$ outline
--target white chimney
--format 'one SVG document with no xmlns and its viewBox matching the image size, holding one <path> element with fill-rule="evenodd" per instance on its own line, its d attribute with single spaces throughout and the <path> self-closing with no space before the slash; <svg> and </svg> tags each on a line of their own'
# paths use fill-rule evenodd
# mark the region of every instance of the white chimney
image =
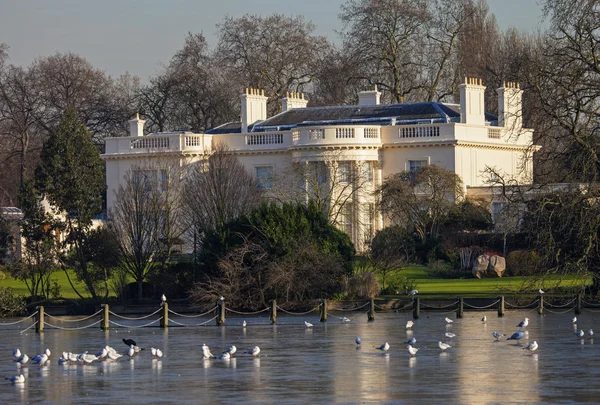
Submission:
<svg viewBox="0 0 600 405">
<path fill-rule="evenodd" d="M 248 127 L 258 121 L 264 121 L 267 117 L 267 103 L 268 97 L 264 96 L 264 90 L 249 88 L 245 88 L 245 94 L 241 94 L 241 133 L 248 133 Z"/>
<path fill-rule="evenodd" d="M 143 129 L 145 122 L 145 120 L 141 120 L 139 117 L 139 113 L 136 113 L 136 118 L 132 119 L 128 121 L 130 125 L 130 136 L 133 137 L 143 136 Z"/>
<path fill-rule="evenodd" d="M 304 97 L 304 93 L 299 93 L 293 92 L 291 93 L 287 92 L 286 97 L 281 99 L 282 112 L 288 111 L 288 110 L 296 108 L 305 108 L 309 102 Z"/>
<path fill-rule="evenodd" d="M 380 103 L 380 98 L 381 94 L 382 93 L 377 90 L 377 86 L 375 86 L 374 90 L 366 91 L 362 91 L 358 93 L 359 99 L 359 106 L 375 105 L 379 105 Z"/>
<path fill-rule="evenodd" d="M 460 85 L 459 84 L 460 94 L 460 122 L 462 123 L 476 125 L 485 125 L 484 94 L 486 87 L 482 85 L 482 80 L 475 78 L 465 78 L 465 83 Z"/>
<path fill-rule="evenodd" d="M 497 89 L 498 95 L 498 126 L 513 130 L 522 128 L 522 92 L 519 83 L 511 82 L 507 83 L 503 82 L 503 86 Z"/>
</svg>

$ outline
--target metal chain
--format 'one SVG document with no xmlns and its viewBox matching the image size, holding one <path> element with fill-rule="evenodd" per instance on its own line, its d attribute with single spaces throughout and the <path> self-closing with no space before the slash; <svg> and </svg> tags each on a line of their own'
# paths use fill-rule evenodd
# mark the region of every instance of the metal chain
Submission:
<svg viewBox="0 0 600 405">
<path fill-rule="evenodd" d="M 543 308 L 547 311 L 554 314 L 562 314 L 567 313 L 573 310 L 573 308 L 570 308 L 564 311 L 553 311 L 547 308 Z"/>
<path fill-rule="evenodd" d="M 395 312 L 402 311 L 412 306 L 412 303 L 410 303 L 401 308 L 395 308 L 387 309 L 389 308 L 384 308 L 376 304 L 375 305 L 376 308 L 382 310 L 380 311 L 389 312 Z"/>
<path fill-rule="evenodd" d="M 87 317 L 75 320 L 61 319 L 55 316 L 45 313 L 45 316 L 49 318 L 55 319 L 62 322 L 79 322 L 87 320 L 92 318 L 96 316 L 102 312 L 103 311 L 102 309 L 97 312 Z"/>
<path fill-rule="evenodd" d="M 287 314 L 292 315 L 296 315 L 300 316 L 308 314 L 312 312 L 313 312 L 319 308 L 319 305 L 317 305 L 317 306 L 310 310 L 306 312 L 300 313 L 295 313 L 287 311 L 282 308 L 278 306 L 276 306 L 277 309 Z"/>
<path fill-rule="evenodd" d="M 115 316 L 118 318 L 128 320 L 140 320 L 148 318 L 156 314 L 162 310 L 162 308 L 159 308 L 159 309 L 152 313 L 151 314 L 140 317 L 127 317 L 119 315 L 111 311 L 109 311 L 110 314 Z"/>
<path fill-rule="evenodd" d="M 539 302 L 539 298 L 538 298 L 531 303 L 527 305 L 521 306 L 510 304 L 510 303 L 505 301 L 505 305 L 509 306 L 513 308 L 520 309 L 526 309 L 530 307 L 530 306 L 535 304 Z"/>
<path fill-rule="evenodd" d="M 0 323 L 0 326 L 9 325 L 15 325 L 23 322 L 28 319 L 29 319 L 38 314 L 38 310 L 31 315 L 18 321 L 13 322 L 9 322 L 3 323 L 5 322 Z"/>
<path fill-rule="evenodd" d="M 187 324 L 181 323 L 171 320 L 169 321 L 177 325 L 186 327 L 191 326 L 203 326 L 210 322 L 215 320 L 218 317 L 216 316 L 202 323 L 198 324 Z"/>
<path fill-rule="evenodd" d="M 255 315 L 269 310 L 271 308 L 267 307 L 261 310 L 253 312 L 239 312 L 232 309 L 226 307 L 225 310 L 239 315 Z"/>
<path fill-rule="evenodd" d="M 459 302 L 459 300 L 456 301 L 448 305 L 444 306 L 437 307 L 429 306 L 425 304 L 421 304 L 421 308 L 424 309 L 444 309 L 449 308 L 458 304 Z"/>
<path fill-rule="evenodd" d="M 548 303 L 545 305 L 554 308 L 564 308 L 570 305 L 577 300 L 576 299 L 575 297 L 574 299 L 567 303 L 563 305 L 555 305 Z"/>
<path fill-rule="evenodd" d="M 33 324 L 26 328 L 21 331 L 20 334 L 21 334 L 30 329 L 39 323 L 38 322 L 37 319 Z"/>
<path fill-rule="evenodd" d="M 366 302 L 366 303 L 358 307 L 350 309 L 341 309 L 335 308 L 337 309 L 331 309 L 330 311 L 346 312 L 350 312 L 359 310 L 367 306 L 371 302 Z"/>
<path fill-rule="evenodd" d="M 594 303 L 583 300 L 582 299 L 582 303 L 595 307 L 600 307 L 600 303 Z"/>
<path fill-rule="evenodd" d="M 593 310 L 583 307 L 582 306 L 582 310 L 593 313 L 600 313 L 600 310 Z"/>
<path fill-rule="evenodd" d="M 424 312 L 428 312 L 435 313 L 439 315 L 443 315 L 448 314 L 455 313 L 458 311 L 456 310 L 447 311 L 443 312 L 435 311 L 425 310 L 421 310 Z"/>
<path fill-rule="evenodd" d="M 189 315 L 178 313 L 169 309 L 168 311 L 173 314 L 177 316 L 188 318 L 194 318 L 198 317 L 205 316 L 210 313 L 214 311 L 218 308 L 216 305 L 215 307 L 206 312 L 201 314 Z"/>
<path fill-rule="evenodd" d="M 464 307 L 465 306 L 475 309 L 487 309 L 492 307 L 500 302 L 500 300 L 498 300 L 486 306 L 480 307 L 476 306 L 466 303 L 464 303 Z"/>
<path fill-rule="evenodd" d="M 67 331 L 79 330 L 89 328 L 98 324 L 103 320 L 98 320 L 98 321 L 86 326 L 78 327 L 73 328 L 61 327 L 54 325 L 51 324 L 47 322 L 44 324 L 47 325 L 50 327 L 61 330 L 69 330 Z"/>
<path fill-rule="evenodd" d="M 120 327 L 127 328 L 141 328 L 149 326 L 161 320 L 163 318 L 159 318 L 147 324 L 143 325 L 133 326 L 135 325 L 123 325 L 113 321 L 109 321 L 110 323 Z"/>
</svg>

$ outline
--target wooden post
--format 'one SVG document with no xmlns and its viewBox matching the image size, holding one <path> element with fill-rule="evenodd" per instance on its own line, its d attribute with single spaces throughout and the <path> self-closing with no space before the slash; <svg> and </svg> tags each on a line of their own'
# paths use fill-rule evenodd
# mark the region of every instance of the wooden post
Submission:
<svg viewBox="0 0 600 405">
<path fill-rule="evenodd" d="M 368 313 L 368 321 L 374 321 L 375 319 L 375 307 L 374 300 L 372 297 L 370 300 L 370 307 Z"/>
<path fill-rule="evenodd" d="M 36 332 L 38 333 L 43 332 L 44 328 L 44 308 L 43 306 L 39 306 L 38 309 L 37 321 L 36 328 Z"/>
<path fill-rule="evenodd" d="M 326 299 L 322 299 L 320 305 L 320 322 L 327 322 L 327 301 Z"/>
<path fill-rule="evenodd" d="M 418 297 L 414 297 L 413 300 L 413 318 L 415 319 L 419 319 L 420 315 L 420 298 Z"/>
<path fill-rule="evenodd" d="M 504 301 L 504 296 L 500 296 L 499 298 L 498 309 L 498 317 L 503 317 L 505 312 Z"/>
<path fill-rule="evenodd" d="M 579 293 L 576 298 L 575 314 L 581 314 L 582 312 L 582 298 L 581 293 Z"/>
<path fill-rule="evenodd" d="M 225 310 L 224 299 L 220 298 L 217 302 L 217 315 L 216 322 L 217 326 L 221 326 L 224 324 L 225 320 Z"/>
<path fill-rule="evenodd" d="M 464 306 L 464 299 L 463 297 L 459 297 L 458 300 L 457 317 L 458 318 L 463 318 Z"/>
<path fill-rule="evenodd" d="M 167 302 L 163 302 L 162 305 L 162 309 L 163 309 L 162 313 L 162 317 L 160 321 L 160 327 L 163 328 L 168 328 L 168 304 Z"/>
<path fill-rule="evenodd" d="M 276 300 L 274 299 L 272 300 L 271 301 L 270 314 L 269 318 L 272 324 L 274 324 L 276 323 L 277 313 L 277 309 Z"/>
<path fill-rule="evenodd" d="M 541 315 L 543 314 L 544 306 L 544 298 L 542 294 L 540 294 L 539 297 L 538 307 L 538 311 L 537 311 L 539 315 Z"/>
<path fill-rule="evenodd" d="M 108 330 L 109 328 L 109 305 L 107 304 L 103 304 L 101 305 L 103 309 L 102 316 L 101 329 L 104 330 Z"/>
</svg>

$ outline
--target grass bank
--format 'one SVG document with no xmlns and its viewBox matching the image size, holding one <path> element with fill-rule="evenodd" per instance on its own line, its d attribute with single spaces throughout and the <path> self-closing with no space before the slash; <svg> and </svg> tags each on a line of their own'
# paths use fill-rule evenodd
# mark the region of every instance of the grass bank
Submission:
<svg viewBox="0 0 600 405">
<path fill-rule="evenodd" d="M 51 276 L 51 283 L 56 282 L 60 287 L 60 296 L 69 299 L 78 299 L 79 297 L 70 284 L 64 271 L 56 271 Z M 8 278 L 0 281 L 0 287 L 11 287 L 15 293 L 27 297 L 31 295 L 24 281 L 12 278 Z M 75 274 L 71 271 L 69 271 L 69 276 L 75 287 L 84 298 L 89 298 L 90 296 L 85 289 L 84 284 L 76 280 Z"/>
</svg>

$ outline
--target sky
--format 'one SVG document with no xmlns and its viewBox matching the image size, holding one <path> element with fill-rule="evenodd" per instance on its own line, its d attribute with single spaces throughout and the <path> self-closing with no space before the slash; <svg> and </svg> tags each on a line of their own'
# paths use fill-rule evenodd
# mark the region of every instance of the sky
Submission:
<svg viewBox="0 0 600 405">
<path fill-rule="evenodd" d="M 226 16 L 237 17 L 247 14 L 267 15 L 277 13 L 288 15 L 301 15 L 316 25 L 316 33 L 327 37 L 334 42 L 338 39 L 337 32 L 342 28 L 338 18 L 340 7 L 347 0 L 0 0 L 0 41 L 9 45 L 9 63 L 26 67 L 37 58 L 60 53 L 73 52 L 85 58 L 95 67 L 114 77 L 127 72 L 138 76 L 145 82 L 149 77 L 158 73 L 176 51 L 181 48 L 188 32 L 204 34 L 210 46 L 215 46 L 217 39 L 217 24 Z M 488 0 L 490 11 L 494 13 L 501 29 L 513 27 L 529 33 L 541 26 L 541 7 L 538 0 Z"/>
</svg>

